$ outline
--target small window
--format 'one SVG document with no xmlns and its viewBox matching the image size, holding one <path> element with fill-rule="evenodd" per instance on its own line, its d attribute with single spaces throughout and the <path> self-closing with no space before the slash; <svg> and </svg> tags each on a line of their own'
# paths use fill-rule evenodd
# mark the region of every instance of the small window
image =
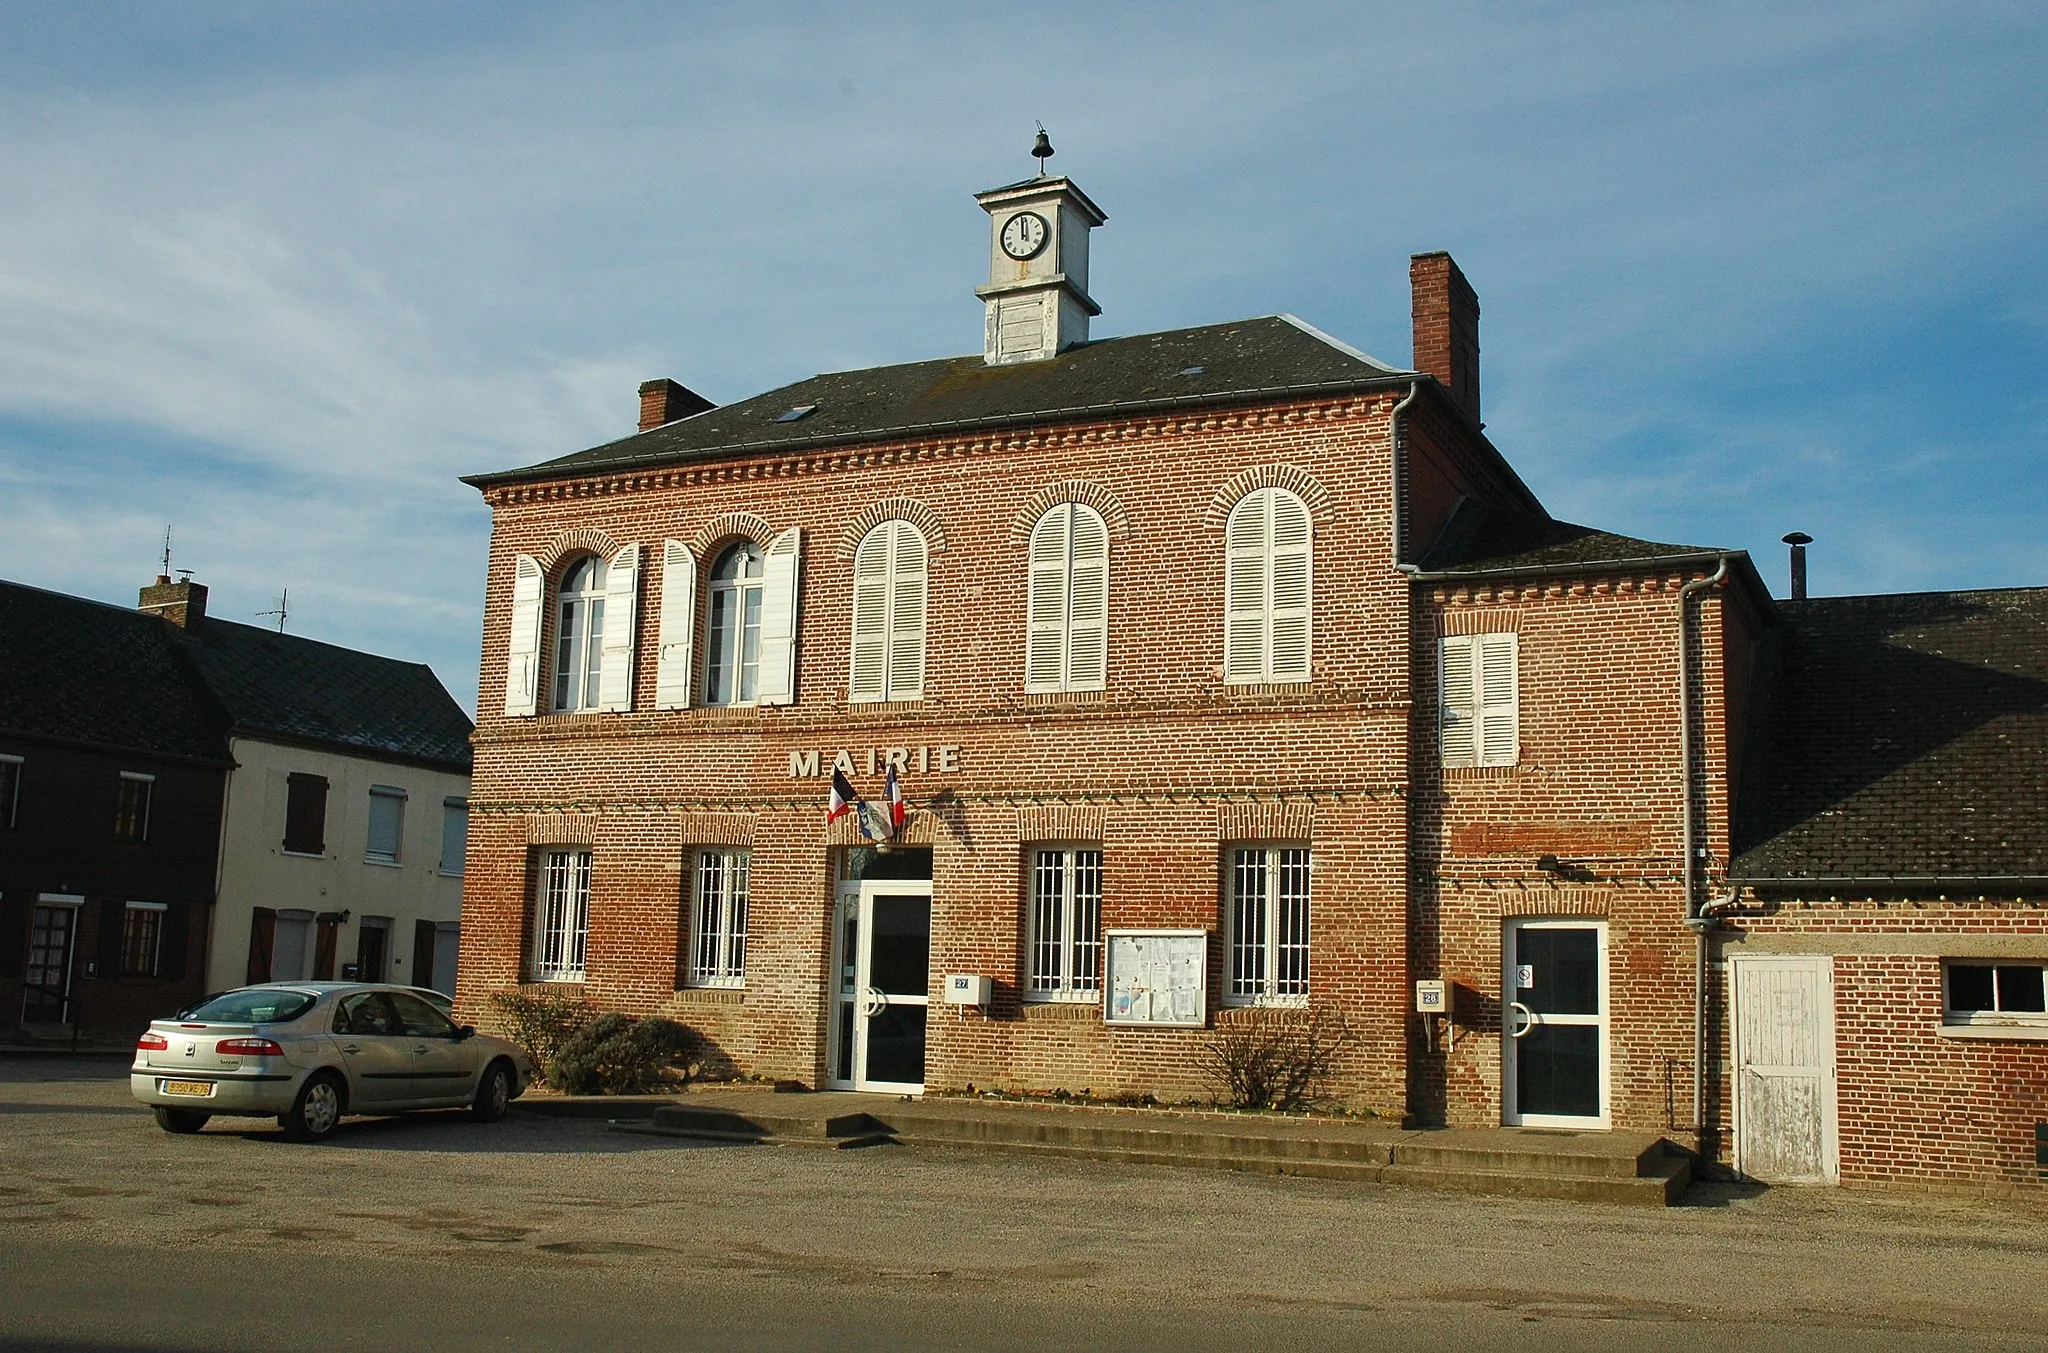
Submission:
<svg viewBox="0 0 2048 1353">
<path fill-rule="evenodd" d="M 697 856 L 695 898 L 688 980 L 691 985 L 735 987 L 744 985 L 750 857 L 748 852 L 705 850 Z"/>
<path fill-rule="evenodd" d="M 1953 1024 L 2028 1025 L 2048 1025 L 2048 963 L 2005 963 L 1949 962 L 1945 970 L 1945 1022 Z"/>
<path fill-rule="evenodd" d="M 469 806 L 466 798 L 448 797 L 443 802 L 442 842 L 439 872 L 445 876 L 460 877 L 464 874 Z"/>
<path fill-rule="evenodd" d="M 290 773 L 287 778 L 286 820 L 282 847 L 287 853 L 314 855 L 324 854 L 324 831 L 328 782 L 324 777 L 302 773 Z"/>
<path fill-rule="evenodd" d="M 130 772 L 121 772 L 120 777 L 114 833 L 119 838 L 141 841 L 147 841 L 154 776 Z"/>
<path fill-rule="evenodd" d="M 1228 887 L 1229 971 L 1228 1000 L 1234 1004 L 1303 1005 L 1309 993 L 1310 895 L 1310 851 L 1304 847 L 1239 848 L 1230 852 Z"/>
<path fill-rule="evenodd" d="M 1441 641 L 1439 713 L 1442 764 L 1449 768 L 1515 765 L 1519 759 L 1518 636 L 1513 633 L 1449 636 Z"/>
<path fill-rule="evenodd" d="M 160 968 L 162 935 L 166 904 L 146 902 L 128 902 L 124 911 L 121 972 L 125 976 L 157 977 Z"/>
<path fill-rule="evenodd" d="M 1101 988 L 1102 853 L 1099 848 L 1043 848 L 1034 852 L 1031 876 L 1026 994 L 1028 999 L 1086 1001 L 1099 999 Z"/>
<path fill-rule="evenodd" d="M 399 864 L 402 842 L 403 820 L 407 791 L 401 788 L 373 785 L 369 792 L 369 817 L 365 858 L 368 863 Z"/>
<path fill-rule="evenodd" d="M 592 857 L 590 851 L 542 851 L 537 872 L 534 927 L 530 966 L 531 980 L 577 982 L 584 981 Z"/>
<path fill-rule="evenodd" d="M 761 551 L 748 541 L 726 549 L 713 567 L 709 589 L 703 702 L 711 706 L 755 704 L 759 692 L 764 586 L 764 561 Z"/>
<path fill-rule="evenodd" d="M 594 556 L 585 556 L 568 570 L 558 591 L 555 682 L 553 708 L 558 711 L 593 710 L 599 708 L 601 667 L 605 621 L 606 562 Z"/>
<path fill-rule="evenodd" d="M 894 520 L 878 525 L 863 538 L 855 553 L 850 696 L 853 701 L 921 700 L 925 661 L 928 548 L 917 528 L 907 520 Z"/>
<path fill-rule="evenodd" d="M 1281 488 L 1263 488 L 1246 495 L 1232 510 L 1226 525 L 1225 681 L 1231 683 L 1301 682 L 1310 679 L 1313 529 L 1308 509 L 1300 498 Z"/>
<path fill-rule="evenodd" d="M 0 829 L 12 829 L 16 824 L 19 793 L 24 761 L 20 756 L 0 753 Z"/>
</svg>

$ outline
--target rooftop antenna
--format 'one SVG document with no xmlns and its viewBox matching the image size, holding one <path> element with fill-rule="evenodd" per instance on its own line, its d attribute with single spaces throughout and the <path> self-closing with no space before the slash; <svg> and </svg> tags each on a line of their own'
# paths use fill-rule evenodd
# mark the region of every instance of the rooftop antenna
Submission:
<svg viewBox="0 0 2048 1353">
<path fill-rule="evenodd" d="M 1037 136 L 1030 153 L 1037 159 L 1037 171 L 1035 176 L 1042 178 L 1047 174 L 1047 161 L 1055 152 L 1050 142 L 1049 137 L 1041 122 L 1037 122 Z"/>
<path fill-rule="evenodd" d="M 172 545 L 172 525 L 167 523 L 164 534 L 164 544 L 159 579 L 159 583 L 165 584 L 169 583 L 171 575 Z"/>
<path fill-rule="evenodd" d="M 288 587 L 283 590 L 277 607 L 273 610 L 257 613 L 258 618 L 276 617 L 277 622 L 278 633 L 283 633 L 288 615 Z"/>
</svg>

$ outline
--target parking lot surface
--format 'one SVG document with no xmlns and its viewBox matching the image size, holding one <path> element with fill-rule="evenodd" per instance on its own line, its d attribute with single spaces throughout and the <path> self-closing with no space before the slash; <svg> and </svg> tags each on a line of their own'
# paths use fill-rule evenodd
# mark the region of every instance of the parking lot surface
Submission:
<svg viewBox="0 0 2048 1353">
<path fill-rule="evenodd" d="M 252 1350 L 310 1341 L 322 1349 L 653 1347 L 674 1348 L 1468 1348 L 1484 1344 L 1552 1349 L 2041 1349 L 2048 1346 L 2048 1201 L 2027 1198 L 1705 1187 L 1671 1211 L 1455 1196 L 1335 1182 L 897 1148 L 839 1151 L 711 1145 L 606 1132 L 601 1122 L 516 1113 L 492 1126 L 450 1113 L 349 1121 L 326 1145 L 293 1145 L 267 1120 L 217 1120 L 196 1137 L 164 1135 L 128 1097 L 122 1062 L 0 1057 L 0 1350 Z"/>
</svg>

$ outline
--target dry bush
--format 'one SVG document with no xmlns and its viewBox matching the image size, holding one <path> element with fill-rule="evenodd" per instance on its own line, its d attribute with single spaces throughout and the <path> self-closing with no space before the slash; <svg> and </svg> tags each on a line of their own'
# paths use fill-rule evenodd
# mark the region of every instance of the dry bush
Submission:
<svg viewBox="0 0 2048 1353">
<path fill-rule="evenodd" d="M 1340 1013 L 1322 1005 L 1304 1011 L 1257 1010 L 1242 1020 L 1223 1025 L 1203 1050 L 1205 1069 L 1221 1100 L 1238 1109 L 1269 1109 L 1295 1113 L 1329 1099 L 1329 1087 L 1339 1056 L 1355 1041 Z"/>
</svg>

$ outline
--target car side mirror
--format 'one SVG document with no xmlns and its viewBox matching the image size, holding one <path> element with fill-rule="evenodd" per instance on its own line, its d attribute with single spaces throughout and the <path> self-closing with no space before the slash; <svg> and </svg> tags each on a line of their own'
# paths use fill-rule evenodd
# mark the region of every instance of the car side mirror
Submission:
<svg viewBox="0 0 2048 1353">
<path fill-rule="evenodd" d="M 464 1025 L 457 1028 L 456 1035 L 457 1041 L 465 1041 L 474 1036 L 477 1032 L 474 1026 Z"/>
</svg>

